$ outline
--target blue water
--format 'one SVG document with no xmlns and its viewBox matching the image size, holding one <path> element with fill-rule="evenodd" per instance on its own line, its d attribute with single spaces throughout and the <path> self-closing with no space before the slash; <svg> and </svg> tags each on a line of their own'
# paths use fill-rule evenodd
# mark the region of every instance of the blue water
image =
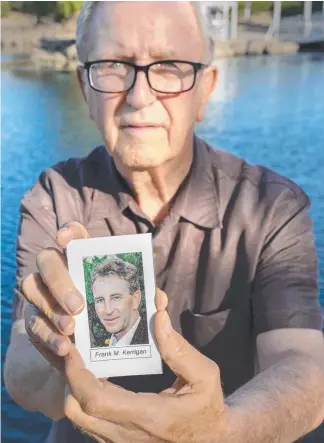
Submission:
<svg viewBox="0 0 324 443">
<path fill-rule="evenodd" d="M 324 79 L 324 54 L 300 54 L 296 56 L 241 58 L 217 62 L 219 73 L 218 87 L 212 98 L 205 121 L 197 127 L 197 132 L 214 145 L 244 157 L 251 162 L 268 166 L 296 181 L 308 194 L 312 200 L 311 214 L 313 219 L 320 264 L 320 277 L 321 299 L 324 304 Z M 15 270 L 15 240 L 18 227 L 19 202 L 23 194 L 34 182 L 43 169 L 60 160 L 73 156 L 82 156 L 91 148 L 100 142 L 98 132 L 89 119 L 74 75 L 61 74 L 41 76 L 3 69 L 2 74 L 2 302 L 2 360 L 6 351 L 10 329 L 12 292 Z M 26 412 L 13 403 L 2 387 L 3 414 L 2 441 L 6 443 L 42 443 L 50 423 L 39 414 Z"/>
</svg>

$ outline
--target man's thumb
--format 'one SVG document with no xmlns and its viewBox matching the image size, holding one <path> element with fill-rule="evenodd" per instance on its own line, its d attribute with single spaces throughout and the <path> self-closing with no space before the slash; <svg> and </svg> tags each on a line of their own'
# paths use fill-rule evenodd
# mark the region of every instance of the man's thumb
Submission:
<svg viewBox="0 0 324 443">
<path fill-rule="evenodd" d="M 211 377 L 219 377 L 219 370 L 217 364 L 202 354 L 177 332 L 172 327 L 169 315 L 164 309 L 156 313 L 155 326 L 155 333 L 161 355 L 163 359 L 170 368 L 177 376 L 181 376 L 186 382 L 192 385 L 209 381 Z"/>
<path fill-rule="evenodd" d="M 58 247 L 62 248 L 66 248 L 67 244 L 73 239 L 83 239 L 90 238 L 90 235 L 84 226 L 78 222 L 72 221 L 61 226 L 57 233 L 56 238 L 56 243 Z"/>
</svg>

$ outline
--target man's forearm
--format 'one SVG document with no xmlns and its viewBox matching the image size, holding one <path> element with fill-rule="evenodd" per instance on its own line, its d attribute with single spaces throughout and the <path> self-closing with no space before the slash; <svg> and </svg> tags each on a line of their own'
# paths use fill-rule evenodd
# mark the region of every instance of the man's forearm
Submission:
<svg viewBox="0 0 324 443">
<path fill-rule="evenodd" d="M 18 320 L 13 325 L 11 339 L 6 358 L 4 373 L 5 384 L 9 394 L 19 405 L 28 410 L 41 412 L 48 417 L 55 420 L 64 417 L 64 397 L 65 383 L 64 376 L 54 369 L 36 349 L 32 345 L 29 341 L 25 331 L 23 320 Z"/>
<path fill-rule="evenodd" d="M 290 443 L 316 428 L 324 420 L 324 377 L 323 368 L 316 364 L 310 357 L 295 353 L 291 353 L 266 370 L 260 373 L 249 382 L 227 398 L 226 402 L 229 408 L 230 422 L 226 431 L 228 435 L 223 441 L 239 443 Z"/>
</svg>

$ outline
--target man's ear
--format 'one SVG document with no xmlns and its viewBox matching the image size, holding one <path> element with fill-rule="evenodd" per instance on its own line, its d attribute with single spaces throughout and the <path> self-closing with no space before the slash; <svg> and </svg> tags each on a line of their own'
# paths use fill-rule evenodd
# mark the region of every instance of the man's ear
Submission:
<svg viewBox="0 0 324 443">
<path fill-rule="evenodd" d="M 78 65 L 77 68 L 77 77 L 80 88 L 85 101 L 88 105 L 89 113 L 91 120 L 94 120 L 92 113 L 91 108 L 89 105 L 88 97 L 87 94 L 86 87 L 85 70 L 83 66 Z"/>
<path fill-rule="evenodd" d="M 141 301 L 141 292 L 142 291 L 138 290 L 134 292 L 133 297 L 133 307 L 134 309 L 138 309 L 140 305 Z"/>
<path fill-rule="evenodd" d="M 84 67 L 79 65 L 77 67 L 77 72 L 76 70 L 78 82 L 84 98 L 86 102 L 88 102 L 85 90 L 84 77 L 85 72 L 84 71 Z"/>
<path fill-rule="evenodd" d="M 211 65 L 205 69 L 203 75 L 201 92 L 202 96 L 198 110 L 196 119 L 199 123 L 202 121 L 205 108 L 210 97 L 216 85 L 217 81 L 218 71 L 215 65 Z"/>
</svg>

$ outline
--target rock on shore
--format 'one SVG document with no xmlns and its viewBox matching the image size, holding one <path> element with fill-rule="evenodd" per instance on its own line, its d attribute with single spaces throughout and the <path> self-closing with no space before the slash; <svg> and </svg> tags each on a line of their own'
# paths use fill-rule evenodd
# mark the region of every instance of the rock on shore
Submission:
<svg viewBox="0 0 324 443">
<path fill-rule="evenodd" d="M 75 46 L 67 52 L 73 56 L 70 56 L 65 55 L 61 52 L 49 52 L 45 50 L 36 48 L 32 51 L 31 56 L 31 60 L 34 66 L 38 70 L 48 70 L 64 72 L 71 72 L 76 70 L 77 61 L 74 55 L 77 52 L 74 50 Z"/>
<path fill-rule="evenodd" d="M 74 44 L 64 45 L 65 42 L 74 42 L 76 25 L 76 16 L 63 23 L 57 23 L 48 18 L 44 18 L 44 23 L 36 26 L 36 18 L 30 15 L 12 12 L 10 16 L 2 19 L 2 29 L 1 48 L 3 53 L 22 54 L 29 58 L 28 69 L 47 70 L 61 71 L 66 72 L 74 70 L 77 62 L 76 49 Z M 53 51 L 44 46 L 44 41 L 57 43 L 56 47 Z"/>
<path fill-rule="evenodd" d="M 245 55 L 253 55 L 272 54 L 270 55 L 279 54 L 294 54 L 298 52 L 299 48 L 299 44 L 295 42 L 281 41 L 277 39 L 267 39 L 263 38 L 247 40 L 242 38 L 243 39 L 239 39 L 224 41 L 219 41 L 214 43 L 214 57 L 216 58 L 231 57 Z"/>
</svg>

